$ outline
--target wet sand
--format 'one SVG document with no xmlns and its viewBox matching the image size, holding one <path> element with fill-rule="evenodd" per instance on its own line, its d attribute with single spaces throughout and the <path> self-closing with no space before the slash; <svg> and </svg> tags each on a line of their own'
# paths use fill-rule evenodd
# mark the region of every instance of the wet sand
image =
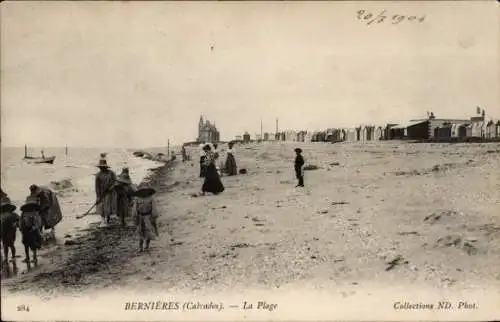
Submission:
<svg viewBox="0 0 500 322">
<path fill-rule="evenodd" d="M 149 253 L 137 254 L 138 242 L 132 225 L 122 231 L 116 224 L 106 229 L 94 229 L 86 236 L 75 239 L 75 245 L 60 246 L 45 257 L 45 263 L 36 271 L 3 281 L 1 289 L 10 292 L 30 291 L 43 294 L 123 289 L 205 293 L 253 288 L 274 289 L 304 289 L 336 292 L 347 287 L 361 293 L 371 285 L 396 285 L 431 289 L 466 290 L 487 288 L 500 289 L 500 216 L 500 144 L 412 144 L 401 142 L 381 142 L 364 144 L 276 143 L 237 146 L 236 153 L 238 168 L 247 168 L 248 174 L 222 178 L 226 191 L 217 196 L 195 197 L 202 184 L 195 152 L 192 161 L 184 163 L 178 161 L 173 168 L 162 167 L 154 172 L 153 179 L 162 213 L 159 221 L 160 237 L 153 242 Z M 294 149 L 297 145 L 303 149 L 307 165 L 315 165 L 318 169 L 305 171 L 305 188 L 296 188 L 293 167 Z"/>
</svg>

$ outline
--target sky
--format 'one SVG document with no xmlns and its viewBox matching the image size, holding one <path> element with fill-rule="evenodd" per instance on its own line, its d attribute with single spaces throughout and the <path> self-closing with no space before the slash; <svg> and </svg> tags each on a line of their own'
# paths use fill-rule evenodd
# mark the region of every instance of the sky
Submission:
<svg viewBox="0 0 500 322">
<path fill-rule="evenodd" d="M 173 144 L 195 140 L 200 114 L 216 123 L 224 141 L 246 132 L 260 133 L 261 119 L 264 132 L 274 132 L 277 117 L 280 130 L 318 130 L 330 127 L 352 127 L 364 124 L 382 125 L 426 117 L 429 110 L 437 117 L 468 118 L 475 115 L 477 105 L 484 108 L 488 118 L 500 119 L 499 8 L 498 2 L 376 2 L 247 2 L 3 2 L 0 7 L 1 39 L 1 146 L 23 146 L 128 147 L 165 146 L 168 140 Z M 383 10 L 389 18 L 380 24 L 358 20 L 358 9 L 377 14 Z M 422 22 L 414 20 L 391 24 L 393 14 L 424 17 Z"/>
</svg>

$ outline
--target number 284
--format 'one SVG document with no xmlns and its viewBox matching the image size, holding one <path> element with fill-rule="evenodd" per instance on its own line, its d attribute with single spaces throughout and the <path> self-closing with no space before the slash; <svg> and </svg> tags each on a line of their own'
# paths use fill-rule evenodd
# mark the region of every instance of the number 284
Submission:
<svg viewBox="0 0 500 322">
<path fill-rule="evenodd" d="M 29 312 L 30 310 L 29 306 L 27 305 L 22 304 L 22 305 L 17 306 L 17 311 L 22 312 Z"/>
</svg>

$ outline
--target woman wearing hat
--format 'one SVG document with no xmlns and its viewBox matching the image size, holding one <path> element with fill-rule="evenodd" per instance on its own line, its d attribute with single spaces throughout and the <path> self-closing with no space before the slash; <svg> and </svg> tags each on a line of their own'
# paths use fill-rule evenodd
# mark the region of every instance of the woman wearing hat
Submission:
<svg viewBox="0 0 500 322">
<path fill-rule="evenodd" d="M 98 209 L 98 211 L 101 215 L 101 226 L 109 225 L 110 217 L 114 212 L 114 203 L 116 199 L 114 197 L 114 187 L 116 179 L 116 175 L 109 167 L 105 158 L 105 155 L 101 154 L 101 158 L 97 166 L 100 171 L 96 175 L 95 184 L 96 198 L 96 202 Z"/>
<path fill-rule="evenodd" d="M 220 177 L 217 171 L 215 163 L 215 156 L 211 148 L 208 144 L 204 146 L 205 156 L 204 164 L 206 171 L 205 175 L 205 179 L 202 188 L 202 193 L 210 192 L 214 194 L 218 194 L 224 191 L 224 187 L 220 179 Z"/>
<path fill-rule="evenodd" d="M 33 253 L 33 262 L 37 263 L 37 250 L 41 248 L 42 244 L 42 237 L 40 233 L 42 223 L 41 222 L 41 218 L 39 212 L 39 206 L 37 198 L 33 196 L 28 196 L 24 205 L 20 208 L 22 212 L 20 220 L 20 229 L 22 236 L 22 242 L 24 245 L 26 257 L 24 261 L 29 264 L 30 260 L 29 251 L 31 249 Z"/>
<path fill-rule="evenodd" d="M 205 161 L 206 155 L 204 149 L 205 144 L 200 144 L 199 148 L 200 150 L 200 178 L 204 178 L 206 173 Z"/>
<path fill-rule="evenodd" d="M 234 143 L 229 141 L 227 155 L 225 163 L 225 172 L 228 176 L 232 176 L 237 175 L 237 166 L 233 151 L 233 147 Z"/>
<path fill-rule="evenodd" d="M 296 152 L 296 156 L 294 164 L 294 167 L 297 179 L 298 179 L 298 183 L 296 187 L 304 187 L 304 179 L 302 167 L 305 163 L 303 158 L 301 154 L 303 149 L 297 148 L 294 151 Z"/>
<path fill-rule="evenodd" d="M 125 220 L 129 215 L 129 211 L 132 200 L 132 190 L 131 185 L 132 183 L 129 174 L 128 168 L 124 168 L 121 173 L 118 177 L 116 181 L 115 189 L 116 201 L 116 210 L 117 214 L 121 221 L 121 226 L 125 228 Z"/>
<path fill-rule="evenodd" d="M 156 191 L 146 183 L 141 183 L 138 187 L 134 195 L 136 196 L 133 206 L 133 212 L 135 221 L 137 228 L 137 232 L 139 239 L 139 249 L 140 253 L 144 250 L 143 246 L 145 241 L 145 248 L 149 249 L 150 241 L 155 239 L 158 235 L 158 231 L 156 222 L 158 215 L 156 203 L 155 199 L 153 197 Z"/>
<path fill-rule="evenodd" d="M 1 216 L 0 228 L 1 230 L 1 238 L 3 246 L 3 250 L 5 258 L 5 262 L 9 261 L 8 260 L 8 253 L 10 247 L 13 262 L 15 260 L 16 250 L 14 245 L 16 237 L 17 228 L 19 224 L 20 216 L 15 212 L 16 206 L 12 204 L 7 196 L 2 197 L 0 202 Z"/>
</svg>

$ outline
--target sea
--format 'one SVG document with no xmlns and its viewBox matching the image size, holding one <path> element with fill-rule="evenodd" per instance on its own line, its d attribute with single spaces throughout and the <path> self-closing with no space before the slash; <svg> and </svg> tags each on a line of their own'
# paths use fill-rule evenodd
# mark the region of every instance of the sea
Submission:
<svg viewBox="0 0 500 322">
<path fill-rule="evenodd" d="M 86 213 L 93 205 L 96 199 L 95 190 L 95 175 L 98 171 L 97 165 L 101 153 L 107 153 L 107 161 L 111 168 L 117 175 L 121 173 L 123 167 L 128 167 L 131 179 L 134 184 L 138 184 L 149 174 L 150 170 L 160 167 L 163 163 L 133 156 L 133 150 L 127 149 L 68 148 L 66 153 L 66 148 L 43 148 L 45 157 L 56 156 L 54 164 L 30 164 L 24 161 L 24 147 L 1 147 L 1 187 L 17 207 L 17 211 L 20 216 L 19 208 L 23 205 L 30 192 L 29 189 L 30 185 L 35 184 L 48 187 L 57 194 L 64 218 L 56 227 L 56 243 L 64 243 L 64 239 L 79 233 L 83 229 L 87 229 L 90 224 L 100 220 L 100 216 L 95 213 L 95 209 L 81 219 L 77 219 L 76 216 Z M 16 240 L 16 246 L 18 254 L 23 254 L 21 243 L 20 233 L 18 232 Z M 41 156 L 41 148 L 31 148 L 28 154 L 35 157 Z"/>
</svg>

